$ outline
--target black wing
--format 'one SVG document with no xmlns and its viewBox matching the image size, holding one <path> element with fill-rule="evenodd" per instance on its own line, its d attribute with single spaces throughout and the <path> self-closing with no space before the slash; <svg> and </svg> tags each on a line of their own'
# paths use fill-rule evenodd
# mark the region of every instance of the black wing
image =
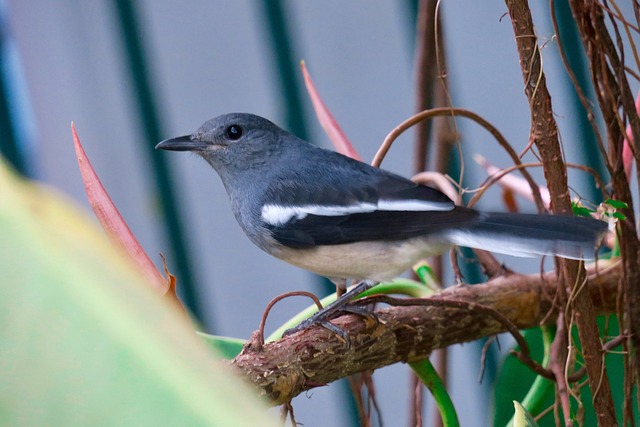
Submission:
<svg viewBox="0 0 640 427">
<path fill-rule="evenodd" d="M 435 189 L 417 184 L 400 176 L 381 170 L 334 153 L 326 152 L 322 164 L 305 170 L 298 167 L 286 170 L 280 169 L 280 175 L 269 181 L 274 184 L 267 189 L 262 216 L 262 225 L 269 230 L 277 241 L 286 246 L 298 248 L 312 247 L 318 245 L 337 245 L 360 241 L 399 240 L 416 236 L 440 232 L 476 221 L 478 213 L 457 207 L 447 196 Z"/>
<path fill-rule="evenodd" d="M 320 245 L 335 245 L 351 243 L 362 241 L 397 241 L 419 236 L 432 235 L 437 235 L 456 228 L 465 228 L 477 222 L 479 214 L 473 210 L 458 207 L 450 211 L 376 211 L 368 213 L 360 213 L 338 216 L 330 216 L 308 215 L 301 219 L 294 219 L 282 225 L 265 224 L 276 240 L 283 245 L 295 248 L 308 248 Z"/>
</svg>

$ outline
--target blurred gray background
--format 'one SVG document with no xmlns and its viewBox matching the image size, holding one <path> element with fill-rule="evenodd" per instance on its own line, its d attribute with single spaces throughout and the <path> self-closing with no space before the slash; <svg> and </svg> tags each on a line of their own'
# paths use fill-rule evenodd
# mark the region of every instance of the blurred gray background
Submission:
<svg viewBox="0 0 640 427">
<path fill-rule="evenodd" d="M 33 177 L 59 189 L 89 210 L 72 146 L 70 123 L 74 121 L 88 156 L 124 217 L 154 261 L 160 265 L 159 252 L 166 254 L 173 272 L 179 273 L 175 251 L 163 214 L 163 190 L 154 171 L 154 156 L 164 156 L 183 235 L 184 254 L 189 262 L 197 309 L 208 332 L 246 339 L 258 326 L 264 307 L 273 297 L 290 290 L 322 292 L 316 277 L 264 254 L 247 240 L 233 218 L 222 184 L 207 164 L 192 154 L 155 152 L 154 144 L 163 138 L 191 133 L 207 119 L 227 112 L 250 112 L 264 116 L 295 132 L 297 114 L 305 120 L 308 139 L 328 148 L 331 144 L 317 122 L 304 89 L 300 92 L 301 106 L 293 109 L 282 80 L 286 79 L 277 52 L 287 52 L 294 66 L 293 75 L 301 83 L 298 61 L 304 59 L 325 102 L 364 159 L 369 161 L 388 132 L 415 111 L 414 67 L 415 1 L 285 1 L 281 4 L 289 46 L 280 46 L 274 39 L 274 23 L 266 1 L 84 1 L 2 0 L 3 27 L 2 61 L 17 143 L 24 160 L 24 170 Z M 518 152 L 528 143 L 529 115 L 510 21 L 503 2 L 443 1 L 441 9 L 452 104 L 480 114 L 502 131 Z M 532 1 L 548 80 L 568 160 L 578 163 L 586 161 L 574 142 L 581 137 L 576 125 L 573 95 L 558 57 L 546 4 Z M 463 425 L 484 425 L 490 423 L 491 377 L 478 384 L 480 366 L 478 345 L 470 344 L 451 349 L 449 376 L 452 396 Z M 343 386 L 334 383 L 294 399 L 297 420 L 307 426 L 352 426 Z M 406 425 L 410 398 L 408 366 L 398 365 L 375 372 L 378 398 L 386 426 Z M 511 161 L 484 130 L 462 118 L 456 122 L 464 151 L 465 179 L 470 187 L 478 186 L 487 175 L 472 160 L 473 153 L 481 153 L 498 167 L 511 166 Z M 131 40 L 138 43 L 147 66 L 140 70 L 147 78 L 149 99 L 153 101 L 156 124 L 144 119 L 139 82 L 131 72 Z M 384 163 L 384 168 L 411 177 L 412 133 L 399 138 Z M 278 305 L 268 322 L 272 329 L 309 303 L 295 298 Z M 540 260 L 503 258 L 509 266 L 520 271 L 538 272 Z M 491 190 L 478 206 L 484 209 L 503 210 L 499 190 Z M 126 17 L 133 17 L 138 33 L 125 35 Z M 581 193 L 582 176 L 570 174 L 572 185 Z M 521 210 L 534 211 L 532 204 L 520 201 Z M 533 170 L 534 177 L 543 183 L 540 171 Z M 154 125 L 158 140 L 149 140 Z M 424 421 L 431 423 L 431 405 Z M 502 339 L 503 350 L 508 347 L 509 339 Z M 448 272 L 443 282 L 452 283 Z"/>
</svg>

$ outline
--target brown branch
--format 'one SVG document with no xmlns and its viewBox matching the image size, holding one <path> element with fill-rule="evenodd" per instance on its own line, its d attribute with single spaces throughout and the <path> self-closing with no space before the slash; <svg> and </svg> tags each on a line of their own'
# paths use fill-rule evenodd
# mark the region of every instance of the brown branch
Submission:
<svg viewBox="0 0 640 427">
<path fill-rule="evenodd" d="M 434 84 L 437 71 L 435 20 L 436 1 L 428 0 L 421 0 L 419 6 L 417 21 L 416 48 L 416 111 L 422 111 L 434 106 L 433 96 Z M 417 173 L 426 170 L 428 165 L 429 137 L 431 126 L 431 121 L 423 121 L 416 125 L 415 132 L 414 154 L 413 158 L 414 164 L 413 171 Z"/>
<path fill-rule="evenodd" d="M 353 303 L 358 305 L 376 303 L 385 303 L 395 307 L 402 306 L 406 307 L 411 306 L 422 306 L 445 307 L 455 308 L 475 312 L 476 314 L 485 315 L 492 318 L 500 324 L 514 339 L 521 351 L 512 351 L 512 354 L 531 369 L 537 374 L 549 379 L 553 379 L 553 373 L 549 371 L 530 357 L 530 350 L 527 342 L 516 326 L 507 318 L 499 312 L 490 307 L 480 304 L 476 301 L 472 301 L 460 300 L 452 298 L 440 298 L 436 297 L 428 298 L 406 298 L 400 299 L 385 295 L 374 295 L 357 301 Z"/>
<path fill-rule="evenodd" d="M 603 13 L 599 6 L 591 2 L 580 0 L 570 0 L 570 6 L 588 56 L 595 91 L 607 131 L 609 162 L 612 166 L 611 180 L 615 198 L 627 202 L 628 208 L 621 211 L 628 219 L 618 223 L 618 236 L 625 273 L 621 278 L 619 294 L 624 308 L 619 310 L 621 327 L 628 333 L 630 342 L 628 346 L 631 351 L 625 357 L 625 388 L 624 420 L 626 425 L 633 418 L 632 405 L 632 392 L 634 371 L 636 376 L 636 384 L 640 384 L 640 289 L 637 285 L 640 280 L 640 245 L 638 241 L 633 202 L 630 185 L 623 169 L 622 152 L 625 132 L 623 114 L 628 120 L 633 136 L 629 143 L 637 165 L 640 165 L 640 120 L 633 104 L 633 98 L 625 72 L 623 52 L 618 53 L 604 21 Z M 638 4 L 634 1 L 634 11 L 638 19 Z M 640 177 L 640 168 L 636 168 L 636 178 Z"/>
<path fill-rule="evenodd" d="M 567 171 L 559 141 L 558 129 L 553 113 L 551 100 L 542 66 L 542 59 L 530 9 L 526 0 L 506 0 L 514 31 L 516 44 L 520 60 L 526 95 L 529 102 L 531 114 L 531 135 L 542 159 L 544 174 L 550 194 L 550 201 L 553 212 L 563 214 L 571 214 L 571 203 L 567 181 Z M 617 421 L 608 377 L 604 371 L 602 355 L 602 346 L 594 312 L 594 307 L 587 294 L 579 291 L 587 277 L 585 271 L 578 261 L 558 259 L 559 270 L 570 290 L 571 304 L 566 306 L 566 310 L 574 310 L 574 315 L 565 314 L 566 318 L 575 318 L 578 330 L 578 335 L 583 347 L 583 353 L 590 387 L 593 394 L 593 404 L 600 425 L 614 425 Z M 572 424 L 566 401 L 563 409 L 566 425 Z M 556 339 L 565 340 L 559 335 L 559 329 Z M 564 358 L 565 354 L 563 350 L 559 355 Z"/>
<path fill-rule="evenodd" d="M 587 118 L 592 128 L 593 134 L 597 140 L 597 146 L 600 151 L 608 171 L 612 174 L 612 167 L 606 154 L 606 149 L 596 121 L 596 116 L 594 112 L 592 104 L 585 94 L 567 58 L 560 32 L 559 25 L 557 21 L 556 12 L 555 0 L 551 0 L 549 5 L 551 21 L 553 26 L 555 35 L 557 40 L 558 50 L 562 61 L 578 97 L 580 102 L 587 113 Z"/>
<path fill-rule="evenodd" d="M 556 399 L 560 401 L 562 408 L 564 414 L 570 414 L 570 408 L 568 387 L 565 378 L 565 367 L 567 355 L 568 340 L 568 336 L 565 325 L 565 320 L 564 311 L 561 311 L 556 320 L 556 334 L 551 346 L 550 353 L 550 358 L 549 369 L 553 372 L 556 379 Z"/>
<path fill-rule="evenodd" d="M 503 135 L 490 123 L 479 115 L 469 110 L 458 108 L 435 108 L 423 111 L 414 115 L 397 126 L 388 134 L 375 155 L 371 164 L 376 167 L 379 167 L 386 154 L 395 140 L 405 131 L 419 122 L 431 118 L 440 116 L 461 117 L 469 118 L 487 130 L 507 153 L 511 158 L 515 165 L 521 165 L 520 158 Z M 532 195 L 539 212 L 545 212 L 545 208 L 536 183 L 526 169 L 518 169 L 530 186 L 532 191 Z"/>
<path fill-rule="evenodd" d="M 424 359 L 435 349 L 494 335 L 506 331 L 506 326 L 484 312 L 467 307 L 457 308 L 441 306 L 385 307 L 376 311 L 380 322 L 352 315 L 345 315 L 331 321 L 349 334 L 352 347 L 348 348 L 341 339 L 322 327 L 313 327 L 271 343 L 267 343 L 261 351 L 248 347 L 231 363 L 241 374 L 275 404 L 285 403 L 302 392 L 359 372 L 376 369 L 399 362 L 410 362 Z M 484 284 L 448 288 L 434 298 L 473 302 L 490 308 L 499 313 L 520 329 L 539 326 L 543 321 L 548 324 L 556 321 L 553 297 L 558 283 L 555 272 L 525 276 L 515 274 L 499 277 Z M 585 294 L 590 295 L 599 314 L 615 312 L 617 283 L 620 273 L 619 265 L 605 267 L 601 262 L 598 275 L 591 276 Z"/>
<path fill-rule="evenodd" d="M 417 18 L 416 45 L 416 108 L 417 112 L 436 106 L 442 106 L 448 104 L 442 95 L 447 89 L 445 68 L 444 43 L 442 43 L 442 21 L 437 13 L 438 7 L 438 0 L 420 0 Z M 413 162 L 414 175 L 429 169 L 429 155 L 431 127 L 431 121 L 422 121 L 416 125 Z M 419 386 L 411 403 L 409 426 L 421 425 L 423 401 L 422 390 Z M 437 135 L 436 148 L 438 154 L 447 153 L 452 145 L 445 138 L 453 132 L 448 131 L 450 118 L 444 118 L 444 124 L 436 128 Z M 447 348 L 439 350 L 434 356 L 438 373 L 446 386 L 447 380 Z M 443 271 L 442 255 L 429 258 L 429 263 L 432 267 L 436 277 L 441 278 Z M 447 165 L 441 161 L 441 156 L 437 156 L 434 171 L 445 172 Z M 442 426 L 442 421 L 437 410 L 434 414 L 434 427 Z"/>
</svg>

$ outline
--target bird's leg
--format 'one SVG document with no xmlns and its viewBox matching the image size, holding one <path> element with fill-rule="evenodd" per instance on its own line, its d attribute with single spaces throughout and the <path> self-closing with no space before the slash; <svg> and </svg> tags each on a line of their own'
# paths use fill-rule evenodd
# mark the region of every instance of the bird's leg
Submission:
<svg viewBox="0 0 640 427">
<path fill-rule="evenodd" d="M 354 312 L 350 308 L 345 310 L 347 304 L 352 300 L 363 292 L 375 286 L 378 282 L 363 280 L 335 301 L 312 316 L 294 327 L 285 331 L 284 336 L 286 336 L 305 329 L 315 324 L 319 324 L 324 327 L 341 336 L 345 341 L 349 342 L 348 336 L 346 336 L 346 332 L 332 324 L 328 323 L 328 319 L 338 312 L 343 311 Z"/>
<path fill-rule="evenodd" d="M 341 279 L 330 279 L 334 284 L 336 287 L 336 294 L 338 299 L 343 296 L 346 292 L 347 286 L 347 279 L 343 278 L 339 278 Z"/>
</svg>

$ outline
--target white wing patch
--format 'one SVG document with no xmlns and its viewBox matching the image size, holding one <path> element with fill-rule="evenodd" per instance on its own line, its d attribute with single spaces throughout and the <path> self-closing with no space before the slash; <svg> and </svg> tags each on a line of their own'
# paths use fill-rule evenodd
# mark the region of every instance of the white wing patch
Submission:
<svg viewBox="0 0 640 427">
<path fill-rule="evenodd" d="M 280 226 L 289 222 L 294 219 L 299 220 L 304 219 L 307 215 L 326 216 L 339 216 L 360 213 L 370 213 L 378 210 L 383 211 L 449 211 L 453 209 L 453 204 L 448 204 L 418 200 L 380 200 L 377 205 L 372 203 L 363 203 L 345 206 L 335 205 L 318 205 L 286 206 L 271 204 L 263 205 L 261 212 L 261 219 L 265 222 L 274 226 Z"/>
<path fill-rule="evenodd" d="M 377 209 L 376 205 L 371 203 L 363 203 L 361 204 L 344 206 L 332 205 L 314 205 L 292 206 L 270 205 L 264 205 L 261 212 L 261 217 L 264 222 L 275 226 L 279 226 L 285 224 L 293 219 L 300 220 L 310 214 L 320 216 L 337 216 L 346 215 L 354 213 L 363 213 L 372 212 Z"/>
<path fill-rule="evenodd" d="M 412 199 L 414 200 L 379 200 L 378 205 L 378 210 L 385 211 L 451 211 L 454 207 L 453 203 L 449 203 L 429 202 L 431 201 Z"/>
</svg>

